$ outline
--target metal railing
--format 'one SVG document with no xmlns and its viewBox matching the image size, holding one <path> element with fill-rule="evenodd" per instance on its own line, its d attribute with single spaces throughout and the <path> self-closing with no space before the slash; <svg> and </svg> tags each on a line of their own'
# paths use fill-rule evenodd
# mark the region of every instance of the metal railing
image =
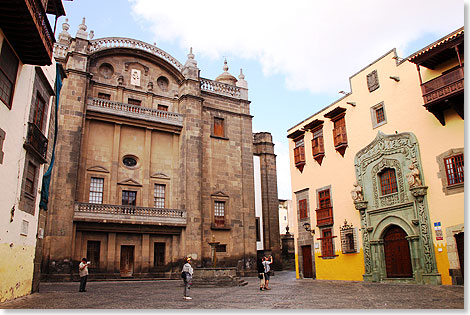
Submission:
<svg viewBox="0 0 470 315">
<path fill-rule="evenodd" d="M 27 137 L 25 143 L 26 148 L 30 148 L 38 155 L 45 161 L 46 159 L 48 143 L 48 139 L 44 136 L 41 130 L 33 123 L 29 122 L 28 127 Z"/>
</svg>

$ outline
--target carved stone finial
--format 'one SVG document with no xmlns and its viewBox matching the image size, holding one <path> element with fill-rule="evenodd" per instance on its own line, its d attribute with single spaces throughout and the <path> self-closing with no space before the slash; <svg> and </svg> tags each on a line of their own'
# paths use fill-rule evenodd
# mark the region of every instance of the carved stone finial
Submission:
<svg viewBox="0 0 470 315">
<path fill-rule="evenodd" d="M 225 57 L 223 69 L 225 72 L 228 72 L 229 68 L 227 63 L 227 59 Z"/>
<path fill-rule="evenodd" d="M 85 17 L 83 17 L 82 22 L 78 27 L 78 32 L 77 30 L 76 37 L 78 38 L 85 39 L 85 41 L 88 37 L 88 33 L 86 31 L 87 27 L 85 23 Z"/>
<path fill-rule="evenodd" d="M 68 23 L 68 19 L 67 17 L 65 21 L 62 25 L 62 31 L 58 36 L 58 42 L 62 44 L 66 44 L 66 45 L 70 44 L 71 36 L 68 32 L 70 26 Z"/>
<path fill-rule="evenodd" d="M 68 31 L 70 27 L 70 25 L 68 23 L 68 18 L 66 18 L 64 24 L 63 22 L 62 27 L 63 31 Z"/>
<path fill-rule="evenodd" d="M 92 29 L 89 33 L 89 39 L 92 40 L 94 36 L 94 32 Z"/>
<path fill-rule="evenodd" d="M 245 78 L 245 74 L 244 76 L 243 71 L 241 67 L 240 69 L 240 75 L 238 77 L 240 80 L 244 80 Z"/>
<path fill-rule="evenodd" d="M 190 47 L 190 50 L 188 54 L 187 53 L 187 58 L 188 58 L 184 66 L 185 67 L 197 68 L 197 61 L 195 59 L 195 55 L 193 54 L 192 47 Z"/>
</svg>

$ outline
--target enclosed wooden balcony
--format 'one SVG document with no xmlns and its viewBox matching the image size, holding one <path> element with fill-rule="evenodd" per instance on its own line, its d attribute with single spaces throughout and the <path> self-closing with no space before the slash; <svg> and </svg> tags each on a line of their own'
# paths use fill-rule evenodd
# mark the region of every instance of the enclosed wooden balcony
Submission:
<svg viewBox="0 0 470 315">
<path fill-rule="evenodd" d="M 22 62 L 23 64 L 44 65 L 50 65 L 52 61 L 53 46 L 55 41 L 54 34 L 47 18 L 46 13 L 54 14 L 57 16 L 65 15 L 61 0 L 11 0 L 0 2 L 0 26 L 3 32 Z"/>
<path fill-rule="evenodd" d="M 75 205 L 73 221 L 79 221 L 105 223 L 138 224 L 153 225 L 186 226 L 187 222 L 187 217 L 186 210 L 178 209 L 157 208 L 147 207 L 128 206 L 85 203 L 76 203 Z"/>
<path fill-rule="evenodd" d="M 328 207 L 324 208 L 316 209 L 316 214 L 317 226 L 320 227 L 324 226 L 333 225 L 333 211 L 332 207 Z"/>
<path fill-rule="evenodd" d="M 27 137 L 24 144 L 24 148 L 35 155 L 41 163 L 45 163 L 46 159 L 48 143 L 48 139 L 44 136 L 40 129 L 33 123 L 28 123 L 28 128 Z"/>
</svg>

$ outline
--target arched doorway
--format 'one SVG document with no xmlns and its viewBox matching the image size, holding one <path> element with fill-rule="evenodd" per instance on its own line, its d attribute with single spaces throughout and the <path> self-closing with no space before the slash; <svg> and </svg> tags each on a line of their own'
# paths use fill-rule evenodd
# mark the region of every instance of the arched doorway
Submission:
<svg viewBox="0 0 470 315">
<path fill-rule="evenodd" d="M 384 234 L 384 251 L 385 257 L 387 278 L 411 278 L 413 277 L 410 253 L 409 243 L 406 239 L 406 232 L 401 228 L 399 226 L 393 225 L 386 230 Z"/>
</svg>

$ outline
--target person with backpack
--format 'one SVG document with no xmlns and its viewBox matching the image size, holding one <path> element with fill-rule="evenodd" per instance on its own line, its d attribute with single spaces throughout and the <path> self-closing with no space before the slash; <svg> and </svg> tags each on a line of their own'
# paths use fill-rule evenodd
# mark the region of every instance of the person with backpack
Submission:
<svg viewBox="0 0 470 315">
<path fill-rule="evenodd" d="M 192 281 L 193 269 L 190 263 L 191 263 L 191 257 L 186 257 L 186 262 L 183 266 L 181 276 L 183 278 L 184 284 L 184 296 L 183 298 L 187 300 L 191 300 L 192 298 L 188 296 L 188 291 L 190 288 Z"/>
<path fill-rule="evenodd" d="M 263 264 L 264 260 L 264 257 L 261 257 L 258 261 L 257 265 L 258 273 L 258 277 L 260 280 L 260 290 L 262 291 L 265 287 L 265 269 Z"/>
<path fill-rule="evenodd" d="M 268 285 L 270 278 L 270 273 L 271 275 L 270 268 L 271 263 L 272 265 L 273 259 L 271 255 L 268 257 L 265 256 L 263 263 L 264 269 L 265 275 L 264 273 L 265 279 L 265 290 L 271 290 L 268 286 Z"/>
</svg>

